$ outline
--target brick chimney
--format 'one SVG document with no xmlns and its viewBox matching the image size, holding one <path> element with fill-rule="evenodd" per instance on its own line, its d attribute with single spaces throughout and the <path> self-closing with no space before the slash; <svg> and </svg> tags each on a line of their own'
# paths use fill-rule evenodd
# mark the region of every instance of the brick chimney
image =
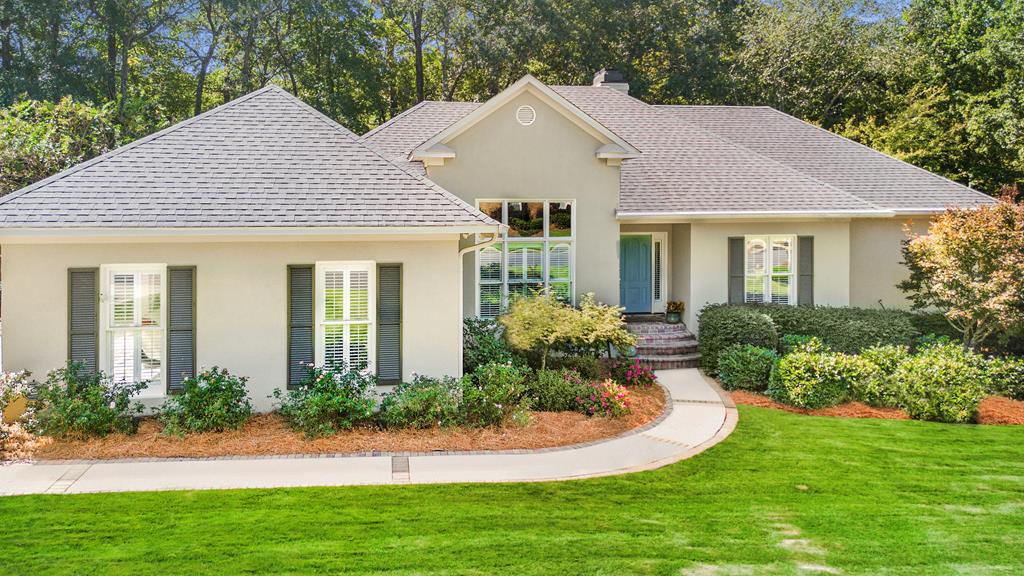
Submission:
<svg viewBox="0 0 1024 576">
<path fill-rule="evenodd" d="M 629 94 L 629 85 L 621 72 L 614 68 L 603 68 L 595 74 L 593 80 L 593 86 L 605 86 L 619 91 L 625 94 Z"/>
</svg>

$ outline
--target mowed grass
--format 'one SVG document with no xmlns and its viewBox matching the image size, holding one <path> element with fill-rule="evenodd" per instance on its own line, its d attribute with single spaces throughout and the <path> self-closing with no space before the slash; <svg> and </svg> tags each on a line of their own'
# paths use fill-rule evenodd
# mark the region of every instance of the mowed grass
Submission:
<svg viewBox="0 0 1024 576">
<path fill-rule="evenodd" d="M 573 482 L 496 485 L 405 486 L 21 497 L 0 499 L 0 572 L 19 574 L 193 574 L 207 573 L 368 574 L 556 574 L 815 574 L 831 570 L 849 574 L 1019 574 L 1024 572 L 1024 428 L 961 426 L 917 422 L 813 418 L 742 406 L 739 427 L 728 440 L 694 459 L 648 473 Z"/>
</svg>

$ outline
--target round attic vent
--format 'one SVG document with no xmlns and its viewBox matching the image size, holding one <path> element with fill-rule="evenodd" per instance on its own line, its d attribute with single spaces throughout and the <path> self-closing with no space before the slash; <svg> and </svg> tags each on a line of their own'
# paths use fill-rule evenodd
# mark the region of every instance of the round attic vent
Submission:
<svg viewBox="0 0 1024 576">
<path fill-rule="evenodd" d="M 526 105 L 522 105 L 516 111 L 516 119 L 522 126 L 528 126 L 534 123 L 536 119 L 536 113 L 533 107 Z"/>
</svg>

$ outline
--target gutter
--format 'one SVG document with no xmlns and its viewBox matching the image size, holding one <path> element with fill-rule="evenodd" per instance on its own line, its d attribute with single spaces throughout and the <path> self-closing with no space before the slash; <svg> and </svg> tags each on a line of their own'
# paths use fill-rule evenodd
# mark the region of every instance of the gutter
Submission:
<svg viewBox="0 0 1024 576">
<path fill-rule="evenodd" d="M 861 218 L 889 218 L 897 216 L 897 212 L 892 210 L 860 210 L 838 211 L 821 211 L 815 210 L 779 212 L 775 211 L 698 211 L 676 212 L 616 212 L 616 220 L 657 221 L 677 221 L 682 222 L 694 220 L 768 220 L 791 219 L 838 219 Z"/>
</svg>

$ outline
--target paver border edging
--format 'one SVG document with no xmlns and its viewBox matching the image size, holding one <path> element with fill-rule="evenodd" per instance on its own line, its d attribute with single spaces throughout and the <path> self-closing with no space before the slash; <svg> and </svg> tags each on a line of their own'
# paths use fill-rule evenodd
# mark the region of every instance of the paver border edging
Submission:
<svg viewBox="0 0 1024 576">
<path fill-rule="evenodd" d="M 310 459 L 323 458 L 403 457 L 487 455 L 537 454 L 584 448 L 639 434 L 656 427 L 671 415 L 675 403 L 668 389 L 660 383 L 656 383 L 664 395 L 665 405 L 662 412 L 658 417 L 644 425 L 624 431 L 616 435 L 578 443 L 531 449 L 436 451 L 415 452 L 411 451 L 377 451 L 355 452 L 277 454 L 263 455 L 234 455 L 199 457 L 151 457 L 100 459 L 74 459 L 20 460 L 0 462 L 0 466 L 18 463 L 28 463 L 36 466 L 137 463 L 164 462 L 195 462 L 237 460 Z"/>
</svg>

